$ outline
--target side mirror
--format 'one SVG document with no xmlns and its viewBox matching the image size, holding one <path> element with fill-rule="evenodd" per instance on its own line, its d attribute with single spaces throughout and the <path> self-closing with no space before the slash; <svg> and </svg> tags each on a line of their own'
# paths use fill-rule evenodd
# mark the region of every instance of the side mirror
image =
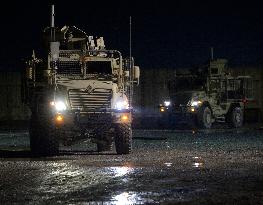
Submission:
<svg viewBox="0 0 263 205">
<path fill-rule="evenodd" d="M 139 85 L 140 71 L 140 70 L 139 66 L 134 66 L 133 69 L 133 78 L 134 84 L 135 82 L 138 86 Z"/>
</svg>

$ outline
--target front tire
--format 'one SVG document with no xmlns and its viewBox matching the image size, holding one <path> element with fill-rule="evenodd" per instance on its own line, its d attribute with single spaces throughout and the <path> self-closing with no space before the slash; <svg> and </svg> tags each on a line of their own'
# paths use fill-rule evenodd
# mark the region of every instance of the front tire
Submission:
<svg viewBox="0 0 263 205">
<path fill-rule="evenodd" d="M 197 121 L 198 127 L 206 129 L 210 129 L 212 126 L 212 112 L 210 108 L 208 107 L 210 106 L 203 105 L 199 110 L 197 114 Z"/>
<path fill-rule="evenodd" d="M 104 141 L 102 142 L 98 142 L 97 145 L 97 150 L 98 152 L 111 151 L 112 149 L 112 143 L 106 142 L 108 141 Z"/>
<path fill-rule="evenodd" d="M 103 139 L 101 138 L 102 139 L 98 142 L 97 143 L 97 148 L 98 152 L 111 151 L 113 146 L 113 138 L 112 136 L 108 134 L 108 135 L 106 134 L 107 137 Z"/>
<path fill-rule="evenodd" d="M 131 125 L 129 124 L 116 124 L 115 133 L 115 145 L 117 154 L 127 154 L 131 153 L 132 145 L 132 136 Z"/>
<path fill-rule="evenodd" d="M 44 119 L 40 120 L 40 118 L 34 115 L 31 119 L 29 134 L 30 132 L 30 145 L 32 156 L 51 156 L 58 155 L 59 153 L 59 142 L 56 129 L 52 126 L 51 122 L 48 121 L 48 119 Z"/>
</svg>

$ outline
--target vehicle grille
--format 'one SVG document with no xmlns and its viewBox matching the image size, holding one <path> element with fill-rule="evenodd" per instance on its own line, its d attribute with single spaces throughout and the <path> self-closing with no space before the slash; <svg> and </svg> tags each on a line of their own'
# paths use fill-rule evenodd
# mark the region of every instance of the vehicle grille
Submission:
<svg viewBox="0 0 263 205">
<path fill-rule="evenodd" d="M 172 97 L 172 101 L 174 102 L 174 106 L 176 107 L 180 107 L 180 105 L 186 106 L 187 104 L 191 99 L 192 93 L 178 93 L 173 96 Z"/>
<path fill-rule="evenodd" d="M 109 111 L 111 104 L 111 98 L 112 94 L 111 90 L 107 89 L 95 89 L 90 92 L 85 91 L 78 89 L 72 89 L 70 90 L 69 91 L 69 99 L 71 107 L 74 110 L 79 110 L 80 112 L 84 112 L 88 113 L 89 112 L 93 113 L 98 112 L 109 112 Z"/>
</svg>

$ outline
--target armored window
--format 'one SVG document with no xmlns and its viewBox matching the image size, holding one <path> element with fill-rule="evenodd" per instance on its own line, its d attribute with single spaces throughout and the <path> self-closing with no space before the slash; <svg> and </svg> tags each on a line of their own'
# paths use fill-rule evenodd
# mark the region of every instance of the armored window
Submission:
<svg viewBox="0 0 263 205">
<path fill-rule="evenodd" d="M 111 61 L 88 61 L 87 64 L 87 73 L 90 74 L 112 74 L 112 72 Z"/>
<path fill-rule="evenodd" d="M 58 61 L 57 64 L 57 73 L 60 74 L 81 74 L 81 65 L 79 61 Z"/>
<path fill-rule="evenodd" d="M 242 79 L 243 85 L 242 84 L 243 88 L 243 95 L 247 98 L 251 98 L 249 99 L 253 98 L 253 82 L 251 78 L 245 78 L 247 79 Z"/>
<path fill-rule="evenodd" d="M 227 91 L 227 95 L 229 99 L 235 99 L 236 97 L 236 87 L 237 85 L 234 79 L 230 79 L 228 80 Z"/>
<path fill-rule="evenodd" d="M 211 70 L 211 74 L 214 75 L 218 74 L 218 68 L 212 67 Z"/>
</svg>

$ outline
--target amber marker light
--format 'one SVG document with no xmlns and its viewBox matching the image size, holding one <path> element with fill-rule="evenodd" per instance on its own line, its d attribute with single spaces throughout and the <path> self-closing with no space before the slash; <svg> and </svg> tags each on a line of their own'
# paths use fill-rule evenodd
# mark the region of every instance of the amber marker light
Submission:
<svg viewBox="0 0 263 205">
<path fill-rule="evenodd" d="M 164 108 L 160 108 L 160 111 L 163 112 L 165 111 Z"/>
<path fill-rule="evenodd" d="M 126 122 L 127 122 L 129 118 L 128 115 L 125 114 L 121 116 L 121 121 Z"/>
<path fill-rule="evenodd" d="M 60 124 L 64 122 L 64 118 L 62 114 L 57 114 L 55 117 L 55 122 L 58 124 Z"/>
</svg>

